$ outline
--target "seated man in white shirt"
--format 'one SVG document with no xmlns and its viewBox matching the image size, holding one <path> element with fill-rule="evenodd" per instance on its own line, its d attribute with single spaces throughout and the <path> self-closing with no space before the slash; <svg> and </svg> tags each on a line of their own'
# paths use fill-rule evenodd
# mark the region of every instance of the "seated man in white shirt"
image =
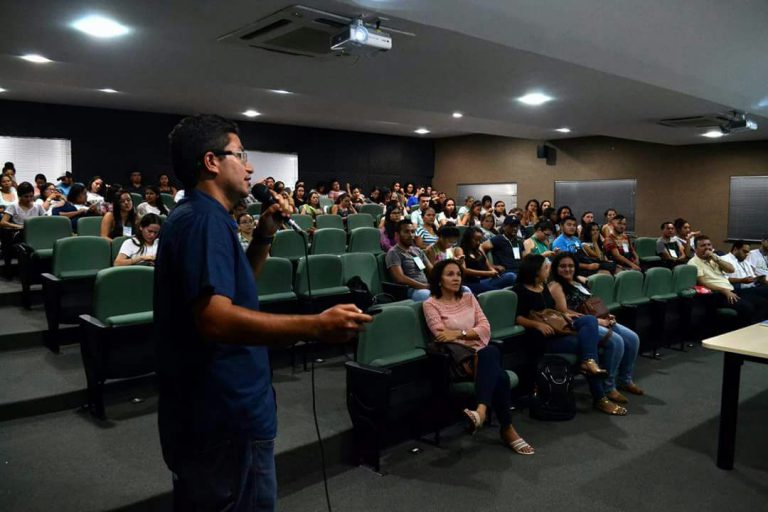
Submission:
<svg viewBox="0 0 768 512">
<path fill-rule="evenodd" d="M 746 257 L 746 259 L 753 267 L 757 276 L 768 277 L 768 235 L 764 235 L 760 247 L 751 250 Z"/>
<path fill-rule="evenodd" d="M 752 264 L 747 260 L 747 256 L 750 252 L 750 245 L 742 241 L 737 241 L 733 243 L 730 252 L 721 258 L 731 264 L 734 268 L 734 272 L 726 274 L 734 288 L 738 290 L 744 290 L 766 285 L 766 276 L 758 276 Z"/>
</svg>

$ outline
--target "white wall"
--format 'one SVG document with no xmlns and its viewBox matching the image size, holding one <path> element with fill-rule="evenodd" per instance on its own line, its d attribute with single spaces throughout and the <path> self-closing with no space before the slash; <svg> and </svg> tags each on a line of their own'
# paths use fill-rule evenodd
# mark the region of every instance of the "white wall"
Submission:
<svg viewBox="0 0 768 512">
<path fill-rule="evenodd" d="M 261 181 L 269 176 L 273 177 L 276 181 L 283 181 L 287 187 L 293 189 L 294 185 L 298 178 L 298 156 L 294 154 L 273 153 L 245 150 L 248 155 L 248 160 L 254 170 L 253 176 L 251 180 L 252 185 Z"/>
<path fill-rule="evenodd" d="M 17 183 L 27 181 L 34 185 L 34 176 L 39 173 L 44 174 L 49 182 L 56 183 L 56 179 L 67 171 L 71 171 L 71 141 L 67 139 L 55 139 L 33 138 L 0 136 L 0 164 L 9 161 L 13 162 L 17 171 L 16 176 Z M 75 175 L 75 181 L 82 181 L 85 177 Z"/>
</svg>

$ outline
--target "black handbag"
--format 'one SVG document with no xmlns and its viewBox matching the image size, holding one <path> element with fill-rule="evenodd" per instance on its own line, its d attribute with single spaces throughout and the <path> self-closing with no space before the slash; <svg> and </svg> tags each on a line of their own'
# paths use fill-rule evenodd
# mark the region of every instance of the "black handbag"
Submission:
<svg viewBox="0 0 768 512">
<path fill-rule="evenodd" d="M 477 360 L 477 352 L 474 350 L 460 343 L 452 342 L 436 342 L 435 344 L 439 349 L 450 357 L 451 363 L 449 366 L 449 372 L 452 380 L 458 380 L 473 379 Z"/>
</svg>

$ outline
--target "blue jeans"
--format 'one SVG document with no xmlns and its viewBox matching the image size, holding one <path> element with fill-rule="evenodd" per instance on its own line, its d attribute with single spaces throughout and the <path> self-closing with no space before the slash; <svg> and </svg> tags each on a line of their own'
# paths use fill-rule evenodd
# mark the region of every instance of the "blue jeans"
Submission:
<svg viewBox="0 0 768 512">
<path fill-rule="evenodd" d="M 511 424 L 510 408 L 511 404 L 511 397 L 509 376 L 502 366 L 501 361 L 501 353 L 497 347 L 490 345 L 477 351 L 477 366 L 475 370 L 475 390 L 477 403 L 492 407 L 496 413 L 501 429 L 505 428 Z"/>
<path fill-rule="evenodd" d="M 598 349 L 599 336 L 597 319 L 593 316 L 584 315 L 575 319 L 573 325 L 577 331 L 577 335 L 560 336 L 546 339 L 547 352 L 552 352 L 569 353 L 578 355 L 582 361 L 589 359 L 599 360 Z M 587 380 L 593 400 L 597 401 L 605 396 L 605 391 L 602 378 L 589 375 L 586 375 Z"/>
<path fill-rule="evenodd" d="M 639 337 L 634 331 L 618 323 L 612 326 L 613 332 L 608 344 L 604 348 L 603 356 L 605 361 L 603 363 L 609 374 L 604 383 L 606 391 L 610 392 L 616 389 L 617 381 L 619 385 L 625 385 L 633 382 L 633 371 L 639 348 Z M 606 334 L 607 328 L 599 326 L 599 334 L 601 338 Z"/>
<path fill-rule="evenodd" d="M 193 512 L 215 510 L 225 510 L 233 512 L 273 512 L 276 506 L 277 488 L 274 454 L 274 440 L 253 440 L 237 438 L 209 442 L 199 450 L 191 450 L 180 457 L 174 468 L 173 492 L 175 512 Z"/>
<path fill-rule="evenodd" d="M 513 286 L 516 280 L 516 275 L 512 272 L 505 272 L 498 277 L 481 279 L 476 282 L 469 282 L 465 283 L 475 296 L 486 291 L 497 290 Z"/>
</svg>

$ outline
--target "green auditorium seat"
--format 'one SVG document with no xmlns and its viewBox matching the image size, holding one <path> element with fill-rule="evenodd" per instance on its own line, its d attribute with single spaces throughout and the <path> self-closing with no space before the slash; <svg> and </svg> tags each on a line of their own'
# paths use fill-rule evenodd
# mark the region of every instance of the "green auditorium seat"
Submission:
<svg viewBox="0 0 768 512">
<path fill-rule="evenodd" d="M 378 229 L 371 227 L 360 227 L 351 230 L 349 243 L 348 252 L 363 252 L 375 254 L 383 253 L 383 249 L 381 247 L 381 234 Z"/>
<path fill-rule="evenodd" d="M 246 212 L 252 215 L 260 215 L 261 213 L 262 203 L 258 202 L 250 203 L 247 207 Z"/>
<path fill-rule="evenodd" d="M 307 231 L 313 228 L 313 220 L 310 215 L 300 214 L 295 214 L 290 217 L 302 230 Z"/>
<path fill-rule="evenodd" d="M 359 213 L 363 213 L 371 215 L 372 219 L 376 219 L 376 217 L 382 214 L 383 210 L 382 206 L 378 204 L 364 204 L 358 209 Z"/>
<path fill-rule="evenodd" d="M 694 341 L 699 340 L 704 337 L 709 318 L 708 311 L 707 297 L 696 293 L 694 288 L 697 283 L 697 268 L 691 265 L 676 265 L 672 271 L 673 277 L 673 292 L 678 295 L 681 313 L 681 323 L 688 329 L 681 335 L 681 343 L 687 340 Z"/>
<path fill-rule="evenodd" d="M 350 292 L 343 280 L 343 272 L 342 261 L 338 255 L 323 254 L 321 255 L 310 255 L 308 260 L 304 257 L 299 259 L 295 280 L 294 289 L 300 301 L 303 310 L 307 312 L 318 312 L 334 305 L 351 301 Z"/>
<path fill-rule="evenodd" d="M 615 279 L 615 299 L 621 306 L 616 315 L 618 321 L 636 332 L 641 341 L 650 342 L 650 336 L 658 337 L 660 333 L 656 328 L 652 329 L 651 299 L 643 293 L 643 275 L 640 271 L 628 270 L 618 273 Z"/>
<path fill-rule="evenodd" d="M 145 201 L 144 200 L 144 196 L 141 194 L 133 192 L 130 193 L 134 208 L 135 209 L 140 204 Z"/>
<path fill-rule="evenodd" d="M 477 299 L 491 326 L 491 337 L 495 339 L 505 340 L 519 336 L 526 331 L 523 327 L 515 323 L 518 298 L 516 292 L 505 290 L 493 290 L 478 295 Z"/>
<path fill-rule="evenodd" d="M 30 218 L 25 222 L 24 237 L 24 242 L 20 247 L 19 257 L 20 275 L 22 286 L 22 301 L 25 308 L 29 309 L 31 305 L 31 285 L 41 283 L 41 273 L 50 271 L 54 244 L 59 239 L 72 236 L 71 222 L 68 218 L 60 216 L 44 216 Z"/>
<path fill-rule="evenodd" d="M 296 262 L 306 255 L 307 245 L 307 237 L 292 230 L 282 230 L 275 233 L 274 239 L 270 249 L 271 256 L 285 258 L 292 262 Z"/>
<path fill-rule="evenodd" d="M 115 261 L 123 244 L 127 240 L 132 237 L 124 236 L 119 236 L 112 239 L 111 246 L 111 265 L 114 265 L 114 261 Z"/>
<path fill-rule="evenodd" d="M 373 254 L 361 252 L 355 253 L 347 253 L 340 256 L 343 272 L 342 282 L 346 284 L 354 276 L 360 277 L 363 282 L 367 285 L 370 292 L 374 295 L 376 295 L 382 292 L 381 278 L 377 263 L 376 258 Z"/>
<path fill-rule="evenodd" d="M 352 214 L 347 217 L 347 227 L 348 231 L 353 232 L 351 231 L 357 228 L 374 228 L 374 217 L 369 214 L 365 213 L 359 213 L 357 214 Z"/>
<path fill-rule="evenodd" d="M 661 257 L 656 254 L 656 239 L 648 237 L 637 237 L 635 244 L 637 253 L 641 263 L 650 264 L 661 262 Z"/>
<path fill-rule="evenodd" d="M 161 193 L 161 199 L 163 203 L 169 211 L 175 208 L 176 203 L 175 202 L 174 198 L 171 194 L 165 193 Z"/>
<path fill-rule="evenodd" d="M 319 228 L 314 232 L 313 237 L 312 244 L 310 248 L 310 254 L 316 255 L 327 254 L 331 254 L 340 255 L 346 253 L 346 233 L 343 229 L 331 228 Z"/>
<path fill-rule="evenodd" d="M 695 287 L 697 283 L 697 268 L 692 265 L 676 265 L 673 270 L 673 291 L 681 297 L 691 298 L 696 295 Z"/>
<path fill-rule="evenodd" d="M 588 278 L 588 283 L 591 293 L 596 297 L 600 298 L 611 312 L 616 311 L 621 305 L 615 301 L 615 281 L 612 275 L 598 273 L 593 275 Z"/>
<path fill-rule="evenodd" d="M 264 311 L 276 313 L 286 313 L 295 310 L 297 303 L 297 297 L 293 289 L 293 267 L 289 259 L 274 257 L 270 257 L 265 260 L 257 281 L 260 309 Z"/>
<path fill-rule="evenodd" d="M 680 307 L 677 293 L 674 292 L 672 271 L 668 268 L 656 267 L 647 270 L 644 281 L 644 295 L 651 299 L 651 311 L 654 330 L 661 334 L 651 337 L 652 343 L 648 344 L 655 353 L 662 344 L 669 345 L 679 341 L 682 334 L 686 328 L 681 322 Z"/>
<path fill-rule="evenodd" d="M 382 252 L 376 256 L 380 275 L 382 279 L 382 288 L 384 292 L 390 294 L 397 300 L 404 300 L 408 298 L 408 286 L 396 283 L 392 280 L 386 267 L 386 253 Z"/>
<path fill-rule="evenodd" d="M 77 232 L 78 236 L 100 236 L 101 223 L 103 216 L 94 216 L 92 217 L 82 217 L 77 220 Z"/>
<path fill-rule="evenodd" d="M 152 336 L 153 324 L 153 293 L 154 271 L 152 267 L 130 266 L 103 269 L 97 273 L 93 287 L 93 315 L 83 314 L 79 316 L 82 334 L 80 340 L 81 352 L 88 390 L 88 406 L 90 413 L 99 418 L 105 418 L 103 387 L 106 380 L 135 377 L 155 372 L 155 344 Z"/>
<path fill-rule="evenodd" d="M 52 273 L 42 273 L 43 292 L 48 330 L 46 334 L 46 344 L 57 353 L 60 345 L 56 336 L 60 322 L 77 323 L 78 315 L 90 313 L 92 301 L 92 287 L 97 274 L 100 270 L 110 267 L 110 245 L 108 239 L 99 237 L 80 236 L 58 239 L 54 244 L 52 260 Z"/>
<path fill-rule="evenodd" d="M 325 211 L 329 210 L 332 205 L 335 204 L 333 200 L 326 196 L 320 196 L 319 199 L 319 204 L 321 208 Z"/>
<path fill-rule="evenodd" d="M 434 383 L 431 361 L 426 352 L 426 345 L 417 316 L 410 306 L 388 306 L 381 311 L 359 336 L 355 362 L 346 362 L 346 380 L 347 406 L 354 429 L 355 445 L 358 462 L 369 465 L 376 471 L 380 471 L 380 454 L 397 424 L 420 425 L 420 420 L 428 419 L 436 428 L 435 415 L 430 415 L 430 404 L 435 396 Z M 419 431 L 410 434 L 420 435 Z"/>
<path fill-rule="evenodd" d="M 319 215 L 316 219 L 316 227 L 319 229 L 331 228 L 344 230 L 344 225 L 342 217 L 338 215 L 328 214 L 326 215 Z"/>
</svg>

